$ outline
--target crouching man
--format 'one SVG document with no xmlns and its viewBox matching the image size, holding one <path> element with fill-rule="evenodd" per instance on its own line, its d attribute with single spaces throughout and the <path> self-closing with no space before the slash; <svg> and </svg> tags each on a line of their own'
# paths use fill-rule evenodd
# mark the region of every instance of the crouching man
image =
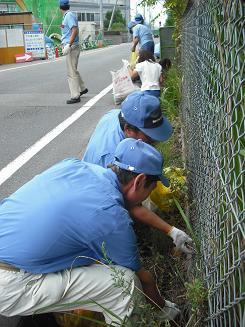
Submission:
<svg viewBox="0 0 245 327">
<path fill-rule="evenodd" d="M 55 165 L 34 178 L 1 203 L 0 208 L 0 312 L 3 316 L 30 315 L 43 312 L 54 312 L 81 308 L 94 311 L 103 312 L 107 324 L 120 323 L 131 315 L 133 309 L 132 298 L 137 289 L 142 288 L 145 294 L 161 308 L 161 314 L 164 318 L 173 320 L 179 312 L 175 304 L 164 300 L 159 293 L 152 275 L 141 266 L 134 232 L 128 210 L 147 198 L 156 185 L 157 180 L 167 183 L 162 173 L 163 158 L 157 150 L 140 140 L 128 138 L 117 145 L 114 161 L 109 169 L 75 159 L 67 159 Z M 114 268 L 121 272 L 126 284 L 130 285 L 129 291 L 125 293 L 115 282 Z"/>
</svg>

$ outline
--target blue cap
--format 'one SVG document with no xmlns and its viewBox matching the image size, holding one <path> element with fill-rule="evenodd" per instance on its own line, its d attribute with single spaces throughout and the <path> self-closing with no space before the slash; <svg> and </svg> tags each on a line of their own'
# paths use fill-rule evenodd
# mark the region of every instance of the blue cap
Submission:
<svg viewBox="0 0 245 327">
<path fill-rule="evenodd" d="M 160 102 L 158 98 L 140 91 L 138 91 L 129 95 L 123 102 L 121 106 L 121 110 L 122 116 L 126 122 L 138 128 L 145 134 L 155 141 L 165 141 L 170 138 L 173 131 L 172 126 L 168 120 L 162 114 L 160 106 Z"/>
<path fill-rule="evenodd" d="M 164 160 L 162 156 L 155 148 L 141 140 L 137 140 L 132 138 L 126 138 L 119 143 L 115 151 L 113 164 L 114 164 L 122 169 L 137 173 L 143 173 L 147 175 L 151 175 L 155 176 L 159 180 L 167 187 L 169 186 L 169 180 L 162 175 L 163 164 Z"/>
<path fill-rule="evenodd" d="M 135 22 L 140 23 L 144 21 L 144 19 L 142 15 L 138 13 L 139 14 L 136 14 L 134 18 Z"/>
<path fill-rule="evenodd" d="M 69 5 L 69 0 L 59 0 L 60 7 L 61 6 L 65 6 Z"/>
</svg>

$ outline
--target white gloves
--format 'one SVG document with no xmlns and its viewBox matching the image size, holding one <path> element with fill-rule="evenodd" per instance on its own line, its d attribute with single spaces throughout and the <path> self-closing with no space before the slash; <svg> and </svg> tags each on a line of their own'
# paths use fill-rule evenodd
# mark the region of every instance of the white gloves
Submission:
<svg viewBox="0 0 245 327">
<path fill-rule="evenodd" d="M 171 302 L 167 300 L 165 300 L 165 306 L 161 309 L 160 316 L 162 319 L 167 320 L 174 320 L 179 313 L 180 315 L 180 311 L 177 305 L 176 304 Z"/>
<path fill-rule="evenodd" d="M 191 245 L 193 242 L 191 238 L 184 232 L 174 227 L 173 227 L 171 231 L 168 234 L 173 240 L 176 246 L 176 248 L 187 254 L 193 253 L 193 247 L 192 249 Z M 190 246 L 191 247 L 188 247 L 188 243 Z"/>
<path fill-rule="evenodd" d="M 62 54 L 65 56 L 70 53 L 71 49 L 71 48 L 70 44 L 67 44 L 63 47 Z"/>
</svg>

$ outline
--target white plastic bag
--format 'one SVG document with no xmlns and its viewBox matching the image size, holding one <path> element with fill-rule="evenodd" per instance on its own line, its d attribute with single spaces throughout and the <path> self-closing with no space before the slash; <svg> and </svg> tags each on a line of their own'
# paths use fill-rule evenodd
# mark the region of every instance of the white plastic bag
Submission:
<svg viewBox="0 0 245 327">
<path fill-rule="evenodd" d="M 123 61 L 123 66 L 122 68 L 115 72 L 111 71 L 112 76 L 113 90 L 114 100 L 115 104 L 119 104 L 131 93 L 137 90 L 139 90 L 139 88 L 134 85 L 129 74 L 126 61 Z"/>
</svg>

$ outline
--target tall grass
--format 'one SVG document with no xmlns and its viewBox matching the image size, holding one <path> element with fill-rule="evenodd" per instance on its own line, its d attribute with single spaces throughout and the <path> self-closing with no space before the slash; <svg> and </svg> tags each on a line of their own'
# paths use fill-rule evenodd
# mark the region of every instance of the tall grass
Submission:
<svg viewBox="0 0 245 327">
<path fill-rule="evenodd" d="M 170 139 L 166 142 L 162 142 L 157 145 L 157 148 L 164 157 L 164 167 L 175 165 L 174 166 L 183 167 L 182 158 L 180 140 L 180 127 L 179 110 L 179 106 L 181 98 L 181 80 L 177 69 L 174 65 L 166 74 L 164 77 L 164 84 L 162 89 L 161 98 L 160 97 L 162 111 L 164 116 L 167 117 L 173 126 L 173 134 Z"/>
</svg>

